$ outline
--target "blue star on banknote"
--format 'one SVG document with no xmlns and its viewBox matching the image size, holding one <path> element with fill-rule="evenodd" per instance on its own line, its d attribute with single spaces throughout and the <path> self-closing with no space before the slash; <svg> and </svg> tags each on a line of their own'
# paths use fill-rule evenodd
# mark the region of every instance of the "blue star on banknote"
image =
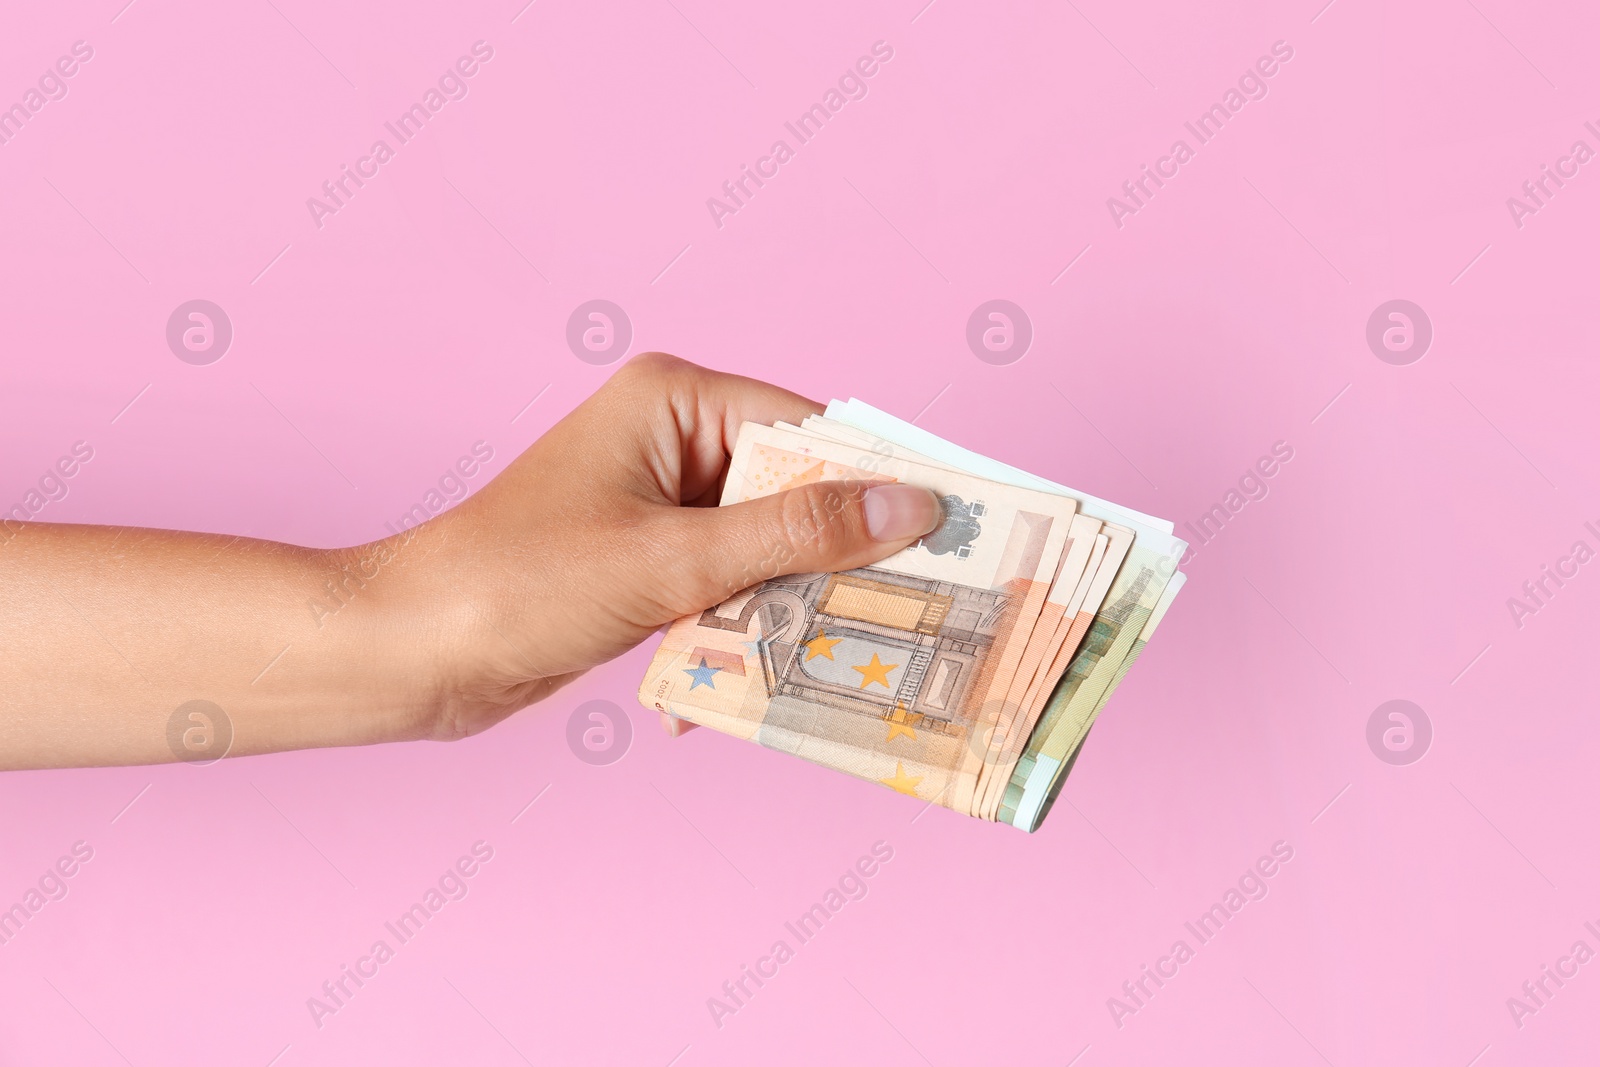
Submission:
<svg viewBox="0 0 1600 1067">
<path fill-rule="evenodd" d="M 715 690 L 714 675 L 723 669 L 722 667 L 709 667 L 706 660 L 702 655 L 699 667 L 683 669 L 685 673 L 691 676 L 690 690 L 702 685 Z"/>
</svg>

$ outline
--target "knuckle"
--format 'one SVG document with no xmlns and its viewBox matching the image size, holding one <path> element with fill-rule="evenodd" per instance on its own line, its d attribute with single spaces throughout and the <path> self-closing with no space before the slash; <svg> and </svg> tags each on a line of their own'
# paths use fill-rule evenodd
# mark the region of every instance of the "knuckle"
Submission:
<svg viewBox="0 0 1600 1067">
<path fill-rule="evenodd" d="M 675 356 L 659 351 L 649 351 L 634 355 L 623 366 L 619 372 L 634 377 L 660 378 L 680 373 L 685 365 L 685 361 Z"/>
<path fill-rule="evenodd" d="M 805 549 L 823 558 L 831 558 L 847 548 L 852 542 L 852 503 L 847 492 L 835 485 L 808 485 L 792 490 L 785 496 L 781 511 L 783 534 L 782 546 L 791 558 L 798 550 Z"/>
</svg>

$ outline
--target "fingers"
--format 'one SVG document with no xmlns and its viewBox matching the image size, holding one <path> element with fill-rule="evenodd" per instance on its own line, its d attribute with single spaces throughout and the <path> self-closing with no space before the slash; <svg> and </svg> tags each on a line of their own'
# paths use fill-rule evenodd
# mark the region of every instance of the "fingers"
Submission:
<svg viewBox="0 0 1600 1067">
<path fill-rule="evenodd" d="M 662 727 L 669 737 L 678 737 L 691 730 L 698 728 L 696 724 L 665 712 L 660 712 L 659 716 Z"/>
<path fill-rule="evenodd" d="M 741 425 L 747 421 L 770 425 L 780 422 L 796 424 L 823 411 L 822 405 L 783 388 L 745 376 L 713 370 L 664 353 L 652 352 L 635 356 L 618 376 L 618 380 L 667 397 L 686 446 L 692 451 L 697 444 L 714 451 L 718 458 L 731 454 Z"/>
<path fill-rule="evenodd" d="M 659 376 L 680 396 L 697 402 L 701 424 L 721 426 L 726 451 L 730 453 L 740 425 L 746 421 L 770 425 L 779 422 L 799 423 L 808 416 L 822 413 L 822 405 L 783 388 L 745 376 L 712 370 L 664 353 L 644 353 L 633 360 L 641 371 Z"/>
<path fill-rule="evenodd" d="M 711 504 L 743 423 L 798 423 L 822 410 L 821 405 L 784 389 L 746 377 L 714 371 L 660 352 L 637 355 L 615 373 L 605 386 L 542 438 L 539 446 L 588 456 L 586 471 L 591 483 L 602 473 L 614 484 L 677 504 Z"/>
<path fill-rule="evenodd" d="M 682 566 L 669 579 L 687 583 L 672 599 L 689 611 L 703 610 L 752 585 L 781 574 L 842 571 L 871 564 L 904 548 L 936 527 L 942 515 L 936 496 L 926 489 L 893 483 L 873 485 L 841 482 L 805 485 L 775 495 L 715 509 L 685 509 L 672 513 L 673 537 L 681 547 Z"/>
</svg>

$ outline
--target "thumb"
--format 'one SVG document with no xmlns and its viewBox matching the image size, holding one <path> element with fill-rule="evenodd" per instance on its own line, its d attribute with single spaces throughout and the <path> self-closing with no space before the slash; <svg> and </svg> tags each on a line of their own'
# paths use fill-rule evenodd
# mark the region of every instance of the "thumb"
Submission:
<svg viewBox="0 0 1600 1067">
<path fill-rule="evenodd" d="M 718 508 L 677 510 L 685 525 L 682 534 L 694 548 L 684 556 L 697 561 L 688 577 L 700 609 L 720 603 L 735 593 L 778 575 L 848 570 L 874 563 L 908 546 L 937 526 L 943 514 L 936 496 L 925 488 L 897 483 L 823 482 L 804 485 L 770 496 Z"/>
</svg>

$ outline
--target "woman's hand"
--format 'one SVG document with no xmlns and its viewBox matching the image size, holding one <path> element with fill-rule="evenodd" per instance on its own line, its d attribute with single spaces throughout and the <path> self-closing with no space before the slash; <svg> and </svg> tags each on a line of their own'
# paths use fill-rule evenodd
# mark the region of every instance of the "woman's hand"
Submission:
<svg viewBox="0 0 1600 1067">
<path fill-rule="evenodd" d="M 790 392 L 746 378 L 709 371 L 673 357 L 654 353 L 637 357 L 474 496 L 455 509 L 388 542 L 397 560 L 413 556 L 418 565 L 404 571 L 406 612 L 451 620 L 439 657 L 441 710 L 428 735 L 439 739 L 471 735 L 641 642 L 666 623 L 720 603 L 739 590 L 775 574 L 842 570 L 869 564 L 897 551 L 932 529 L 940 514 L 933 494 L 916 487 L 820 483 L 726 508 L 716 508 L 741 423 L 798 423 L 821 407 Z"/>
</svg>

